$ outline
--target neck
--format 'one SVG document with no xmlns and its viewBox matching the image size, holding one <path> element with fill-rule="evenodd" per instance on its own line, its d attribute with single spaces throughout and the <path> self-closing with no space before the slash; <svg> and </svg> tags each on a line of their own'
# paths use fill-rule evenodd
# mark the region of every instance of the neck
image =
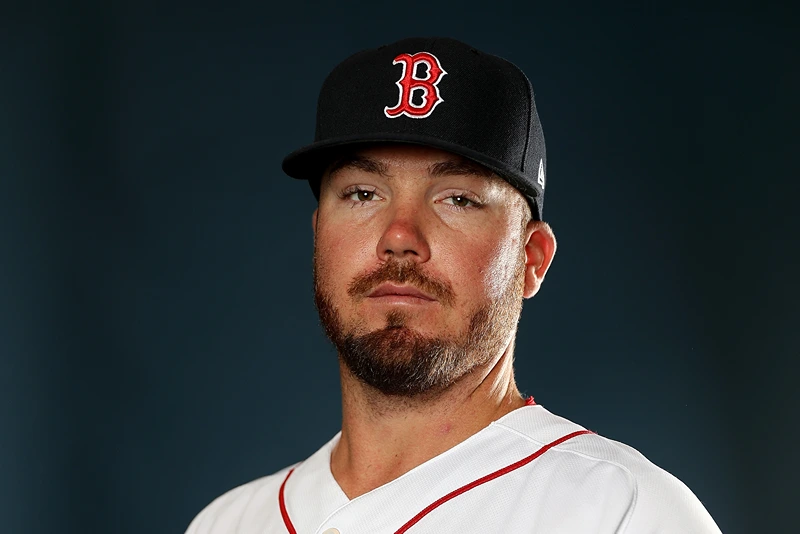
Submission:
<svg viewBox="0 0 800 534">
<path fill-rule="evenodd" d="M 503 416 L 525 404 L 516 386 L 513 375 L 513 340 L 501 356 L 485 366 L 476 369 L 444 391 L 417 398 L 402 398 L 386 396 L 359 381 L 341 364 L 340 369 L 342 382 L 343 420 L 341 437 L 331 455 L 331 472 L 346 495 L 352 499 L 385 484 L 458 444 Z"/>
</svg>

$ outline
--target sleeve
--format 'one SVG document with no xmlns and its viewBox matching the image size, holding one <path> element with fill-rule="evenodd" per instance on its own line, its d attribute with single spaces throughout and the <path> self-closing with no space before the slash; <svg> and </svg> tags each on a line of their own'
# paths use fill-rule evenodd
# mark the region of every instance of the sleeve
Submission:
<svg viewBox="0 0 800 534">
<path fill-rule="evenodd" d="M 621 532 L 625 534 L 721 534 L 720 530 L 709 513 L 694 493 L 680 480 L 666 471 L 650 463 L 648 467 L 635 474 L 637 482 L 636 501 L 628 522 Z"/>
<path fill-rule="evenodd" d="M 204 508 L 197 514 L 188 527 L 185 534 L 212 534 L 219 531 L 216 527 L 225 522 L 225 517 L 230 515 L 231 504 L 236 502 L 238 497 L 241 492 L 245 491 L 246 486 L 240 486 L 218 497 Z"/>
<path fill-rule="evenodd" d="M 278 489 L 290 466 L 274 474 L 263 477 L 234 488 L 225 493 L 208 504 L 190 523 L 184 534 L 229 534 L 233 532 L 264 532 L 269 531 L 267 525 L 274 521 L 275 509 L 278 505 Z"/>
</svg>

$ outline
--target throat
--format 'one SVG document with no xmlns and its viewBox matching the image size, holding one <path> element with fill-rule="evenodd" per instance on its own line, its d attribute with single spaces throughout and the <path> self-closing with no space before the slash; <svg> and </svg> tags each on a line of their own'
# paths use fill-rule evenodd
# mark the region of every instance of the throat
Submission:
<svg viewBox="0 0 800 534">
<path fill-rule="evenodd" d="M 341 437 L 331 453 L 331 473 L 347 497 L 353 499 L 388 483 L 453 447 L 478 431 L 457 428 L 453 423 L 444 422 L 435 426 L 410 424 L 404 430 L 381 428 L 369 439 L 343 428 Z"/>
<path fill-rule="evenodd" d="M 504 403 L 499 409 L 481 413 L 463 405 L 464 410 L 456 410 L 433 418 L 431 413 L 410 412 L 403 415 L 389 413 L 364 425 L 366 419 L 360 417 L 357 424 L 343 424 L 341 437 L 332 450 L 330 465 L 332 475 L 349 500 L 363 495 L 392 481 L 461 443 L 490 425 L 493 421 L 526 404 L 526 400 L 516 395 L 512 402 Z"/>
</svg>

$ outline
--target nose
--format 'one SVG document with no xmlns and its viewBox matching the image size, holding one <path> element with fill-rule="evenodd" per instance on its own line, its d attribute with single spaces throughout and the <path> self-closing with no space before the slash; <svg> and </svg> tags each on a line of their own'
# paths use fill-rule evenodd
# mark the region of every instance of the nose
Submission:
<svg viewBox="0 0 800 534">
<path fill-rule="evenodd" d="M 430 249 L 422 227 L 418 210 L 408 209 L 406 210 L 397 210 L 393 213 L 384 230 L 377 246 L 377 255 L 382 261 L 397 260 L 411 260 L 421 264 L 430 260 Z"/>
</svg>

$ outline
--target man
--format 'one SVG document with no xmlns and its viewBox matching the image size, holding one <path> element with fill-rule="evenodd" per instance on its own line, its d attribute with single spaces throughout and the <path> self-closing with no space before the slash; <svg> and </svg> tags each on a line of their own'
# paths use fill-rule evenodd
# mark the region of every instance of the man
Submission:
<svg viewBox="0 0 800 534">
<path fill-rule="evenodd" d="M 324 329 L 339 353 L 343 412 L 342 431 L 304 462 L 230 491 L 207 506 L 191 523 L 188 534 L 260 533 L 380 534 L 385 533 L 712 533 L 720 531 L 700 502 L 685 485 L 627 446 L 599 436 L 521 397 L 513 375 L 514 340 L 523 299 L 535 296 L 556 253 L 556 237 L 542 218 L 546 171 L 545 145 L 529 81 L 513 64 L 450 39 L 409 39 L 354 55 L 336 67 L 324 83 L 319 97 L 316 142 L 287 156 L 283 168 L 290 176 L 308 180 L 320 203 L 313 214 L 315 300 Z"/>
</svg>

